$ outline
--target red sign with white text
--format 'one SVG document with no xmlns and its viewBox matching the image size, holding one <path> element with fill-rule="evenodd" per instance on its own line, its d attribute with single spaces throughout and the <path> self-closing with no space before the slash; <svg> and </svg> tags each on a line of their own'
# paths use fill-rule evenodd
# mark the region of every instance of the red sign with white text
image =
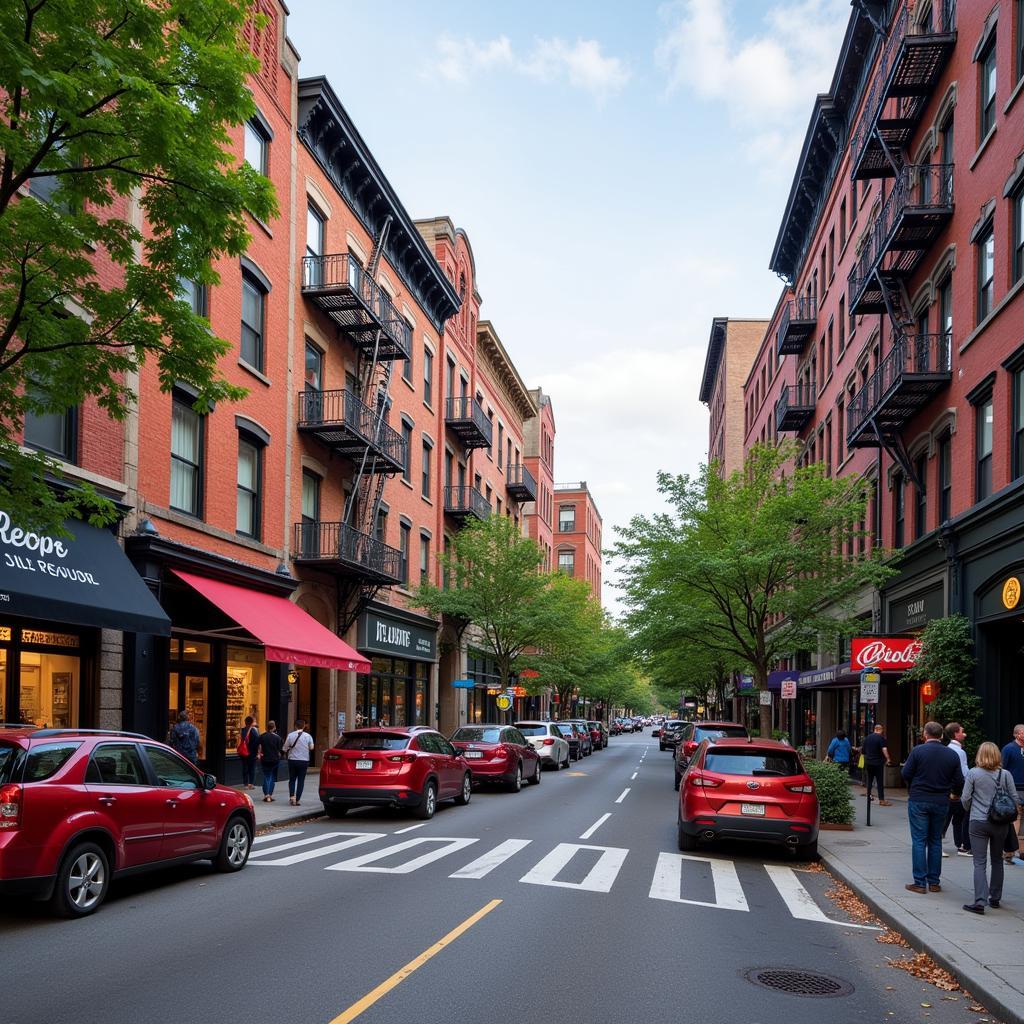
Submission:
<svg viewBox="0 0 1024 1024">
<path fill-rule="evenodd" d="M 869 667 L 876 667 L 882 670 L 895 671 L 903 671 L 913 666 L 916 662 L 921 650 L 921 642 L 915 638 L 877 637 L 853 638 L 851 645 L 851 670 L 856 671 Z"/>
</svg>

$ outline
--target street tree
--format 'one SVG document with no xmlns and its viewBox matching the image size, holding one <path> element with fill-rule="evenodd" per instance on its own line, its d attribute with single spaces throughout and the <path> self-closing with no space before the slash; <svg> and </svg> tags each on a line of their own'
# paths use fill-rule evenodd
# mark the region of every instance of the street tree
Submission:
<svg viewBox="0 0 1024 1024">
<path fill-rule="evenodd" d="M 230 154 L 229 131 L 252 117 L 255 103 L 245 81 L 259 66 L 243 42 L 243 31 L 254 10 L 247 0 L 27 0 L 0 5 L 0 461 L 0 503 L 20 525 L 57 529 L 68 515 L 86 514 L 95 521 L 109 521 L 114 507 L 85 485 L 55 492 L 44 481 L 57 468 L 41 455 L 23 452 L 18 444 L 24 417 L 62 414 L 91 399 L 115 421 L 126 418 L 134 402 L 133 375 L 149 357 L 156 361 L 160 386 L 168 392 L 180 381 L 196 390 L 198 411 L 245 394 L 222 377 L 217 362 L 229 347 L 182 296 L 183 282 L 214 285 L 216 260 L 245 252 L 249 239 L 245 211 L 268 223 L 277 213 L 270 180 Z"/>
<path fill-rule="evenodd" d="M 627 626 L 648 652 L 696 646 L 729 666 L 739 663 L 750 668 L 758 690 L 766 691 L 768 672 L 781 658 L 854 631 L 853 601 L 865 587 L 877 587 L 893 572 L 878 549 L 862 555 L 856 542 L 863 534 L 868 488 L 859 477 L 830 478 L 820 464 L 797 465 L 795 445 L 754 446 L 741 469 L 723 480 L 714 464 L 703 466 L 697 477 L 659 473 L 658 487 L 669 507 L 665 513 L 635 517 L 620 533 L 614 552 L 621 564 Z M 770 708 L 761 707 L 761 733 L 770 735 Z"/>
</svg>

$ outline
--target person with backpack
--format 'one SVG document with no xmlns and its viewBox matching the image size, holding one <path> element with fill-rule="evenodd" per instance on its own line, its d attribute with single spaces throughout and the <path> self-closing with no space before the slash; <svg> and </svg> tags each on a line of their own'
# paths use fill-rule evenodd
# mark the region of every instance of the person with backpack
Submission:
<svg viewBox="0 0 1024 1024">
<path fill-rule="evenodd" d="M 288 771 L 289 803 L 299 807 L 303 791 L 305 778 L 310 762 L 310 756 L 314 746 L 313 739 L 304 729 L 304 719 L 296 719 L 296 727 L 287 737 L 282 751 L 287 757 Z"/>
<path fill-rule="evenodd" d="M 830 743 L 826 755 L 826 760 L 836 764 L 848 771 L 852 752 L 852 747 L 845 731 L 840 728 Z"/>
<path fill-rule="evenodd" d="M 964 910 L 976 914 L 984 914 L 986 902 L 992 908 L 999 908 L 1004 878 L 1003 845 L 1007 829 L 1017 817 L 1017 801 L 1013 775 L 1002 767 L 1001 751 L 993 742 L 984 742 L 978 748 L 974 767 L 969 770 L 961 798 L 964 809 L 968 813 L 972 855 L 974 860 L 974 903 L 962 905 Z M 991 864 L 991 879 L 987 874 L 986 858 Z"/>
<path fill-rule="evenodd" d="M 1024 724 L 1016 724 L 1013 729 L 1013 739 L 1002 748 L 1002 767 L 1010 772 L 1014 780 L 1019 808 L 1024 808 Z M 1012 864 L 1015 856 L 1018 852 L 1020 841 L 1024 836 L 1024 812 L 1020 816 L 1020 826 L 1015 835 L 1013 829 L 1009 829 L 1004 850 L 1006 863 Z"/>
<path fill-rule="evenodd" d="M 250 715 L 245 718 L 244 724 L 241 730 L 236 752 L 240 758 L 242 770 L 242 786 L 247 789 L 254 789 L 256 761 L 257 763 L 260 733 L 258 728 L 255 724 L 254 718 Z"/>
<path fill-rule="evenodd" d="M 263 797 L 264 802 L 274 802 L 273 794 L 277 778 L 277 774 L 282 752 L 282 739 L 276 732 L 276 722 L 268 721 L 267 730 L 260 735 L 258 742 L 258 751 L 261 765 Z"/>
<path fill-rule="evenodd" d="M 169 733 L 168 742 L 170 746 L 194 765 L 198 765 L 198 753 L 201 740 L 198 730 L 191 721 L 189 711 L 183 709 L 178 714 L 177 721 Z"/>
</svg>

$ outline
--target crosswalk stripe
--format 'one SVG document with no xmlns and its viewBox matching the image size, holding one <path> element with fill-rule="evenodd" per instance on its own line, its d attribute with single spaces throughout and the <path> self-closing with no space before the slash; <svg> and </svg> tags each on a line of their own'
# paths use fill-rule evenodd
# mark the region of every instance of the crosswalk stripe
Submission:
<svg viewBox="0 0 1024 1024">
<path fill-rule="evenodd" d="M 562 843 L 557 846 L 519 881 L 523 883 L 608 893 L 612 887 L 629 851 L 621 848 Z M 582 881 L 578 882 L 557 881 L 557 876 L 580 850 L 600 851 L 601 856 Z"/>
<path fill-rule="evenodd" d="M 370 853 L 361 855 L 326 867 L 325 870 L 397 874 L 407 874 L 479 841 L 475 838 L 417 837 Z M 429 844 L 445 844 L 436 849 L 430 850 L 399 865 L 387 867 L 375 866 L 374 862 L 386 859 L 399 853 Z"/>
<path fill-rule="evenodd" d="M 452 878 L 481 879 L 530 844 L 532 840 L 510 839 L 500 844 L 485 854 L 448 876 Z"/>
<path fill-rule="evenodd" d="M 283 843 L 278 846 L 251 851 L 250 859 L 275 855 L 286 850 L 315 844 L 324 840 L 352 834 L 345 832 L 325 832 L 306 838 Z M 295 832 L 288 835 L 300 835 L 301 833 Z"/>
<path fill-rule="evenodd" d="M 742 911 L 750 911 L 733 862 L 692 855 L 660 853 L 649 893 L 649 898 L 704 907 Z M 716 900 L 711 902 L 682 898 L 681 894 L 683 861 L 709 863 Z"/>
<path fill-rule="evenodd" d="M 265 834 L 258 836 L 253 839 L 253 845 L 262 844 L 279 840 L 283 838 L 304 834 L 300 831 L 282 831 Z"/>
<path fill-rule="evenodd" d="M 765 864 L 764 868 L 794 918 L 865 930 L 881 930 L 874 926 L 836 920 L 826 916 L 799 880 L 795 871 L 783 865 Z"/>
<path fill-rule="evenodd" d="M 255 860 L 255 866 L 288 866 L 328 855 L 350 847 L 364 844 L 385 837 L 386 833 L 353 833 L 347 835 L 346 839 L 326 846 L 293 854 L 273 860 Z M 276 849 L 268 852 L 277 853 Z"/>
</svg>

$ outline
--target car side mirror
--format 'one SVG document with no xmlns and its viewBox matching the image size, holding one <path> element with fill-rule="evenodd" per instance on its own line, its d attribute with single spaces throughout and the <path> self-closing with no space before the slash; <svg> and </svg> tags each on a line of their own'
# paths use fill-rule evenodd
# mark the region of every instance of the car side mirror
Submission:
<svg viewBox="0 0 1024 1024">
<path fill-rule="evenodd" d="M 216 776 L 210 773 L 205 773 L 202 779 L 203 789 L 208 791 L 216 788 L 217 782 Z"/>
</svg>

